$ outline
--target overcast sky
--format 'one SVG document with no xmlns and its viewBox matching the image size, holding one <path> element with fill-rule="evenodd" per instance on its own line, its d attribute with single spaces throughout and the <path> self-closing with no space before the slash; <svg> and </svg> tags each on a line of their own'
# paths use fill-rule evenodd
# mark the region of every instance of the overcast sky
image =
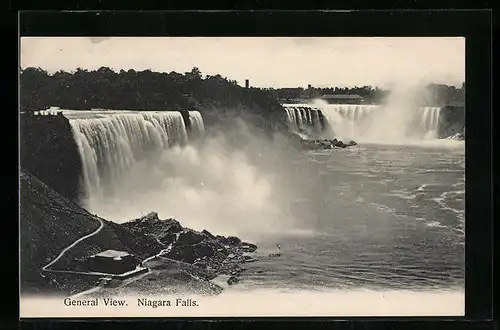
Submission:
<svg viewBox="0 0 500 330">
<path fill-rule="evenodd" d="M 174 71 L 183 73 L 196 66 L 205 74 L 220 74 L 243 84 L 246 78 L 250 79 L 250 85 L 260 87 L 305 87 L 309 84 L 319 87 L 365 85 L 379 86 L 406 81 L 442 83 L 459 86 L 465 79 L 465 38 L 275 38 L 271 37 L 209 38 L 187 37 L 139 38 L 33 37 L 23 37 L 21 41 L 21 67 L 40 67 L 50 72 L 61 70 L 72 71 L 79 67 L 89 70 L 107 66 L 115 70 L 128 69 L 168 72 Z"/>
</svg>

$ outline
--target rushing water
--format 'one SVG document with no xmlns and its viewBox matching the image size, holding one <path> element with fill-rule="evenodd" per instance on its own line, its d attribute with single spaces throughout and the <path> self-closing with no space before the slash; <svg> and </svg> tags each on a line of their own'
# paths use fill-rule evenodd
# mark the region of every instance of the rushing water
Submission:
<svg viewBox="0 0 500 330">
<path fill-rule="evenodd" d="M 346 288 L 397 289 L 464 288 L 464 156 L 463 143 L 457 142 L 451 147 L 419 147 L 368 145 L 359 148 L 305 153 L 297 156 L 295 165 L 296 178 L 308 177 L 310 182 L 297 197 L 290 212 L 296 217 L 302 220 L 300 225 L 284 229 L 280 234 L 262 235 L 260 256 L 257 262 L 247 265 L 247 271 L 243 273 L 242 287 Z M 269 253 L 277 253 L 276 244 L 281 245 L 281 257 L 268 257 Z"/>
<path fill-rule="evenodd" d="M 77 111 L 65 110 L 63 114 L 70 119 L 70 124 L 83 161 L 83 187 L 88 199 L 92 198 L 102 202 L 118 185 L 120 181 L 143 160 L 157 157 L 162 151 L 174 146 L 187 144 L 189 140 L 185 122 L 180 112 L 174 111 L 155 112 L 119 111 Z M 190 111 L 189 116 L 191 123 L 192 138 L 198 138 L 204 135 L 203 119 L 198 111 Z"/>
<path fill-rule="evenodd" d="M 398 141 L 407 144 L 408 140 L 437 139 L 441 116 L 441 107 L 414 107 L 402 108 L 398 105 L 389 104 L 384 106 L 375 105 L 330 104 L 317 99 L 314 104 L 285 104 L 286 120 L 291 132 L 306 132 L 313 135 L 350 140 L 351 139 L 362 142 L 372 142 L 391 143 Z M 319 119 L 320 111 L 324 118 L 323 126 Z"/>
<path fill-rule="evenodd" d="M 96 118 L 72 117 L 71 122 L 84 162 L 84 174 L 89 199 L 86 206 L 90 211 L 112 221 L 123 222 L 155 210 L 162 218 L 175 217 L 184 225 L 199 230 L 205 228 L 215 233 L 235 235 L 258 244 L 257 262 L 248 263 L 235 290 L 252 288 L 325 289 L 352 289 L 357 288 L 380 289 L 464 289 L 464 141 L 421 140 L 414 146 L 407 144 L 392 145 L 363 143 L 352 148 L 306 152 L 285 150 L 285 145 L 266 142 L 250 135 L 249 146 L 235 150 L 227 147 L 224 139 L 206 138 L 203 144 L 182 146 L 187 142 L 186 130 L 180 113 L 120 113 L 113 116 L 101 115 Z M 295 122 L 319 125 L 317 113 L 298 108 L 288 112 Z M 432 129 L 438 120 L 437 109 L 423 109 L 422 116 L 425 129 Z M 195 130 L 191 134 L 204 134 L 203 121 L 199 113 L 191 112 L 190 118 Z M 353 110 L 353 117 L 359 122 L 362 112 Z M 281 256 L 269 256 L 276 253 L 279 243 Z"/>
</svg>

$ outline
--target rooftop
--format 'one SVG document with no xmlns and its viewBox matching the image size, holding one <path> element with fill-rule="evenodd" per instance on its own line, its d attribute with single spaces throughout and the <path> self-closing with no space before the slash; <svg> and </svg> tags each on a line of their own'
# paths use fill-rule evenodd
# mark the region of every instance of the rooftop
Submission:
<svg viewBox="0 0 500 330">
<path fill-rule="evenodd" d="M 361 99 L 363 98 L 359 95 L 355 94 L 327 94 L 322 96 L 323 99 Z"/>
<path fill-rule="evenodd" d="M 127 252 L 123 251 L 110 250 L 106 250 L 95 255 L 94 257 L 102 257 L 107 258 L 120 259 L 123 257 L 131 255 Z"/>
</svg>

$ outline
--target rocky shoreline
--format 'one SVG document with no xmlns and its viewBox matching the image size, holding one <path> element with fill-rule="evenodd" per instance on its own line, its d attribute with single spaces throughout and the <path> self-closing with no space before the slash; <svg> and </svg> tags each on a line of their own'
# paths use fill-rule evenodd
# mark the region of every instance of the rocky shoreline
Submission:
<svg viewBox="0 0 500 330">
<path fill-rule="evenodd" d="M 345 143 L 342 141 L 335 138 L 333 139 L 321 139 L 303 140 L 302 143 L 302 147 L 305 149 L 327 149 L 344 148 L 357 145 L 358 144 L 354 141 L 347 141 L 349 142 Z"/>
<path fill-rule="evenodd" d="M 254 243 L 245 242 L 234 236 L 215 235 L 207 230 L 197 231 L 188 228 L 182 227 L 178 221 L 172 218 L 161 220 L 156 212 L 152 212 L 144 217 L 119 225 L 136 234 L 152 237 L 160 243 L 164 249 L 154 256 L 181 262 L 195 267 L 185 267 L 186 271 L 204 280 L 211 280 L 220 275 L 230 275 L 228 282 L 229 285 L 239 282 L 239 276 L 244 270 L 243 263 L 255 261 L 254 254 L 258 247 Z M 155 258 L 144 263 L 146 267 L 153 267 Z"/>
<path fill-rule="evenodd" d="M 125 245 L 122 249 L 137 258 L 141 267 L 147 268 L 149 277 L 160 277 L 163 286 L 174 286 L 178 288 L 187 285 L 193 288 L 193 282 L 199 282 L 195 285 L 200 286 L 200 292 L 215 294 L 222 292 L 223 288 L 209 281 L 221 275 L 228 276 L 227 285 L 233 285 L 240 282 L 240 274 L 246 269 L 242 266 L 248 262 L 255 261 L 254 254 L 257 249 L 255 244 L 242 241 L 239 237 L 231 236 L 214 235 L 207 230 L 197 231 L 181 226 L 179 222 L 173 218 L 165 219 L 160 219 L 155 211 L 140 218 L 120 224 L 106 222 L 107 226 L 114 230 Z M 117 279 L 111 277 L 104 281 L 102 277 L 97 276 L 91 284 L 87 282 L 86 287 L 81 287 L 80 281 L 75 281 L 79 287 L 74 287 L 72 278 L 64 286 L 63 291 L 69 290 L 72 294 L 98 286 L 106 292 L 122 285 L 127 281 L 129 287 L 141 287 L 142 291 L 150 292 L 149 282 L 139 281 L 136 286 L 133 277 L 126 280 Z M 86 265 L 89 257 L 89 251 L 97 251 L 101 252 L 108 247 L 104 245 L 98 249 L 88 249 L 95 242 L 89 242 L 76 249 L 72 259 L 61 260 L 52 267 L 58 271 L 76 271 L 84 273 L 88 270 Z M 44 275 L 53 278 L 59 283 L 63 283 L 68 274 L 52 273 Z M 131 238 L 137 240 L 133 245 L 130 241 Z M 155 240 L 159 245 L 150 244 Z M 168 274 L 168 280 L 163 274 Z M 122 230 L 115 230 L 118 226 Z"/>
<path fill-rule="evenodd" d="M 184 227 L 175 219 L 160 219 L 156 211 L 136 219 L 122 223 L 111 222 L 90 213 L 85 209 L 65 198 L 32 175 L 22 170 L 21 175 L 21 294 L 52 294 L 69 296 L 97 287 L 110 289 L 114 292 L 116 287 L 125 287 L 145 293 L 155 293 L 159 290 L 189 290 L 194 287 L 199 291 L 214 294 L 221 292 L 222 288 L 210 282 L 219 275 L 227 275 L 227 285 L 233 285 L 240 282 L 240 274 L 245 271 L 244 264 L 255 260 L 256 245 L 233 236 L 225 236 L 213 234 L 207 230 L 197 231 Z M 104 280 L 107 276 L 90 273 L 88 266 L 89 257 L 108 250 L 122 251 L 132 255 L 148 271 L 140 276 L 123 279 L 111 276 L 112 280 Z"/>
<path fill-rule="evenodd" d="M 298 133 L 294 132 L 288 132 L 287 139 L 296 147 L 302 150 L 327 149 L 331 149 L 344 148 L 358 145 L 357 142 L 351 140 L 346 142 L 344 142 L 336 138 L 331 139 L 316 137 L 318 136 L 310 136 L 305 132 Z"/>
<path fill-rule="evenodd" d="M 464 141 L 465 139 L 465 134 L 464 132 L 460 132 L 446 138 L 447 140 Z"/>
</svg>

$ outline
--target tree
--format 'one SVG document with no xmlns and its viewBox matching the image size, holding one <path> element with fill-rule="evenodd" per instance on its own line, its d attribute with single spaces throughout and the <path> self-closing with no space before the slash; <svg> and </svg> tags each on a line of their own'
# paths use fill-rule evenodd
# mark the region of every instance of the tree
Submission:
<svg viewBox="0 0 500 330">
<path fill-rule="evenodd" d="M 186 72 L 186 76 L 189 78 L 191 78 L 201 80 L 202 78 L 202 74 L 199 68 L 195 67 L 193 67 L 193 68 L 190 72 Z"/>
</svg>

